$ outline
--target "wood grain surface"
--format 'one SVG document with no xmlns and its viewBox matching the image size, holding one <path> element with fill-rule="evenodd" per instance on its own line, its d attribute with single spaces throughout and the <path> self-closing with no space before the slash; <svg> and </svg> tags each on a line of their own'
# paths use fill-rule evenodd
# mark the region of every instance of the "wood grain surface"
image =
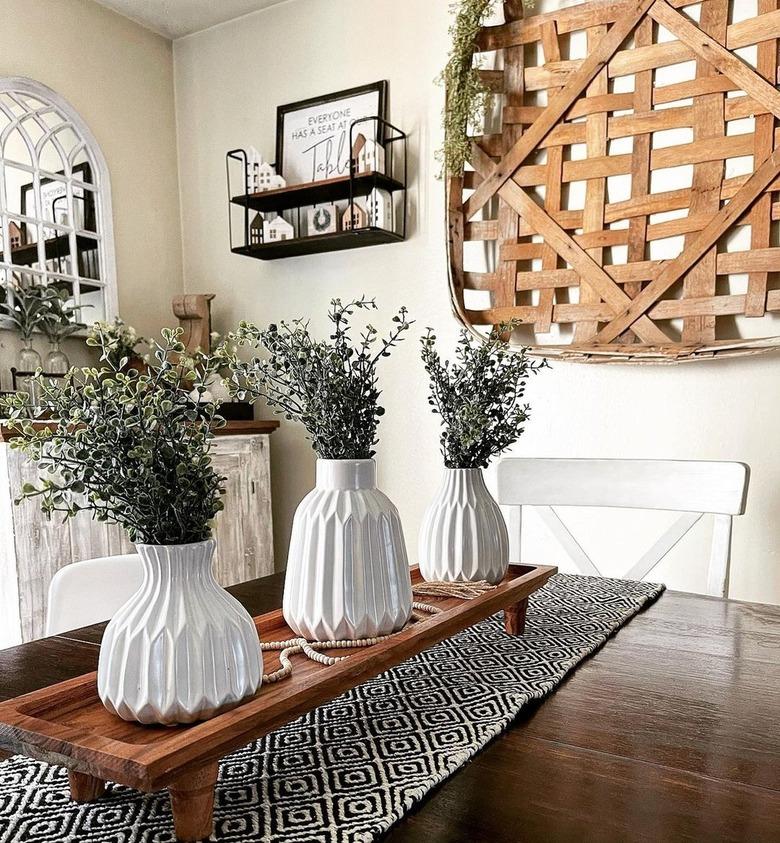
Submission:
<svg viewBox="0 0 780 843">
<path fill-rule="evenodd" d="M 345 659 L 330 667 L 304 658 L 297 658 L 292 676 L 276 684 L 264 685 L 255 696 L 209 720 L 188 726 L 151 727 L 121 720 L 105 710 L 97 695 L 95 673 L 87 673 L 0 704 L 0 748 L 47 760 L 57 758 L 70 769 L 150 792 L 169 785 L 214 763 L 233 750 L 261 736 L 440 641 L 505 608 L 511 609 L 543 585 L 558 570 L 550 566 L 511 565 L 505 579 L 495 588 L 469 601 L 451 597 L 427 597 L 441 611 L 406 626 L 402 631 L 370 647 L 348 651 Z M 283 641 L 295 637 L 277 609 L 254 618 L 262 641 Z M 269 674 L 279 667 L 278 653 L 266 652 L 264 670 Z M 508 625 L 511 631 L 522 632 L 522 612 L 513 612 Z M 418 569 L 412 569 L 412 581 L 422 581 Z"/>
<path fill-rule="evenodd" d="M 498 843 L 576 841 L 777 841 L 780 824 L 780 607 L 670 592 L 637 616 L 591 658 L 582 663 L 548 700 L 524 710 L 512 727 L 439 788 L 385 837 L 393 843 Z M 95 668 L 102 625 L 0 651 L 0 698 L 7 699 Z M 281 605 L 283 573 L 228 589 L 256 616 Z"/>
</svg>

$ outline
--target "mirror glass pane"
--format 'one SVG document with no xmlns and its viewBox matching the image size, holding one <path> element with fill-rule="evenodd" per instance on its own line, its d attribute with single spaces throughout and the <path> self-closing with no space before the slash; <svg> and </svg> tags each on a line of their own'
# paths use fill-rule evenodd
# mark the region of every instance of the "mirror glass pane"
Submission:
<svg viewBox="0 0 780 843">
<path fill-rule="evenodd" d="M 22 132 L 17 128 L 13 128 L 6 134 L 2 152 L 3 158 L 7 161 L 22 164 L 32 168 L 33 162 L 33 157 L 31 153 L 31 148 L 34 149 L 34 145 L 31 141 L 26 139 Z"/>
<path fill-rule="evenodd" d="M 105 257 L 106 233 L 99 229 L 101 189 L 92 150 L 76 128 L 79 124 L 77 115 L 68 116 L 68 109 L 59 103 L 47 102 L 36 86 L 31 91 L 18 89 L 16 81 L 0 80 L 0 238 L 0 287 L 4 282 L 24 284 L 35 283 L 65 285 L 74 304 L 85 307 L 80 321 L 90 322 L 106 317 L 106 284 Z"/>
</svg>

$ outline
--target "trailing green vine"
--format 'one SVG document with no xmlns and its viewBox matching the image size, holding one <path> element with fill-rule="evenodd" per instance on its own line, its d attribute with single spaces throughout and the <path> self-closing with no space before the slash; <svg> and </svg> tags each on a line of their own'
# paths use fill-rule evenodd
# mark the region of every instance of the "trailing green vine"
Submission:
<svg viewBox="0 0 780 843">
<path fill-rule="evenodd" d="M 452 42 L 447 63 L 438 80 L 445 88 L 445 103 L 443 114 L 444 142 L 438 154 L 442 169 L 442 176 L 460 175 L 470 152 L 471 139 L 468 133 L 469 127 L 479 120 L 484 113 L 489 92 L 480 77 L 479 67 L 474 65 L 474 51 L 476 39 L 494 5 L 495 0 L 460 0 L 451 6 L 455 18 L 449 30 Z"/>
</svg>

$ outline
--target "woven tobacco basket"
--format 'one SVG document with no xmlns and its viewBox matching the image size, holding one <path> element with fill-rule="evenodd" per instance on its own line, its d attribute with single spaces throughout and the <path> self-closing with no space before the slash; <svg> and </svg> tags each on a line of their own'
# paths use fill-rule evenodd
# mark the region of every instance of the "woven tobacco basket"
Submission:
<svg viewBox="0 0 780 843">
<path fill-rule="evenodd" d="M 626 0 L 588 3 L 522 20 L 519 2 L 504 2 L 505 23 L 482 28 L 475 49 L 482 79 L 495 95 L 495 119 L 475 141 L 463 172 L 448 179 L 448 244 L 451 297 L 456 313 L 466 325 L 480 330 L 513 318 L 521 323 L 515 337 L 543 356 L 602 362 L 668 362 L 760 353 L 780 346 L 780 337 L 770 335 L 780 304 L 778 224 L 780 217 L 780 152 L 776 139 L 776 118 L 780 116 L 780 93 L 776 88 L 780 26 L 780 0 L 757 0 L 753 17 L 729 24 L 750 0 Z"/>
</svg>

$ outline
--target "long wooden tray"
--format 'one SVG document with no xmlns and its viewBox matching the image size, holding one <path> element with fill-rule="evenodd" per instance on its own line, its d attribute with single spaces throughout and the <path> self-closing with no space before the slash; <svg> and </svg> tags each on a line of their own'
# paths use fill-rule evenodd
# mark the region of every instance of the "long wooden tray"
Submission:
<svg viewBox="0 0 780 843">
<path fill-rule="evenodd" d="M 212 833 L 213 790 L 220 758 L 450 636 L 503 609 L 508 633 L 523 634 L 528 596 L 540 588 L 558 569 L 551 566 L 512 565 L 499 587 L 473 599 L 421 597 L 443 611 L 410 624 L 405 629 L 372 647 L 336 653 L 349 657 L 333 666 L 321 665 L 302 656 L 293 657 L 294 669 L 292 676 L 277 683 L 263 685 L 257 694 L 237 707 L 210 720 L 186 726 L 158 727 L 126 722 L 109 713 L 98 699 L 94 672 L 0 703 L 0 748 L 69 767 L 72 798 L 85 802 L 100 796 L 108 779 L 149 793 L 167 786 L 171 794 L 177 836 L 181 840 L 198 840 Z M 278 610 L 255 618 L 260 638 L 265 641 L 284 640 L 294 636 Z M 264 669 L 267 674 L 278 668 L 278 654 L 266 651 Z M 417 569 L 412 569 L 413 584 L 423 581 Z"/>
</svg>

